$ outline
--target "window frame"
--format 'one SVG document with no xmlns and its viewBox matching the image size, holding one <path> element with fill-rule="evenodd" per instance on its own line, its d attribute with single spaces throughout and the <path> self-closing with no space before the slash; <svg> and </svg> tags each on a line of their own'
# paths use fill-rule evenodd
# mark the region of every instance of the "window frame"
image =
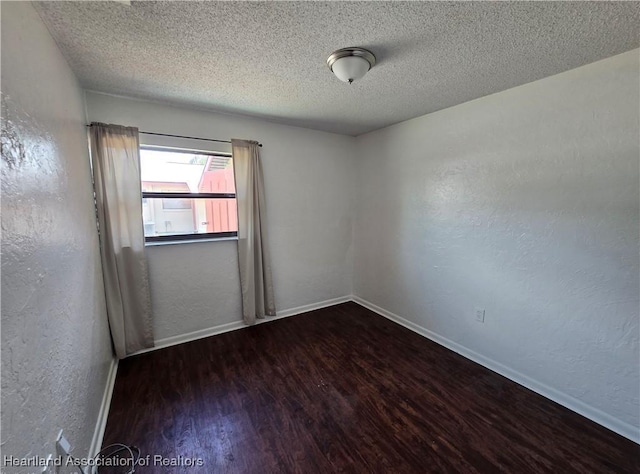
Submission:
<svg viewBox="0 0 640 474">
<path fill-rule="evenodd" d="M 145 244 L 152 244 L 166 242 L 178 243 L 182 241 L 213 240 L 224 240 L 238 236 L 238 231 L 222 232 L 192 233 L 149 236 L 144 235 Z M 199 193 L 177 192 L 141 191 L 141 204 L 146 198 L 163 199 L 236 199 L 236 193 Z M 232 154 L 225 152 L 204 151 L 185 148 L 145 145 L 140 145 L 139 150 L 160 151 L 195 155 L 218 156 L 233 159 Z"/>
</svg>

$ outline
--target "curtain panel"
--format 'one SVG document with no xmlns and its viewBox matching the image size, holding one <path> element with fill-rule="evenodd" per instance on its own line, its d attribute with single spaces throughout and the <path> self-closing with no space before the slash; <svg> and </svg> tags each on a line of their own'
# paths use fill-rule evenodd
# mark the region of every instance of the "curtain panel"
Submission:
<svg viewBox="0 0 640 474">
<path fill-rule="evenodd" d="M 243 313 L 243 318 L 246 324 L 255 324 L 257 318 L 276 315 L 270 258 L 266 227 L 266 210 L 262 169 L 257 142 L 244 140 L 232 139 L 232 149 L 238 213 L 238 251 Z"/>
<path fill-rule="evenodd" d="M 101 255 L 108 319 L 114 348 L 118 358 L 123 358 L 134 352 L 154 345 L 151 317 L 151 307 L 147 263 L 144 249 L 138 128 L 92 123 L 90 131 L 91 155 L 99 230 Z"/>
</svg>

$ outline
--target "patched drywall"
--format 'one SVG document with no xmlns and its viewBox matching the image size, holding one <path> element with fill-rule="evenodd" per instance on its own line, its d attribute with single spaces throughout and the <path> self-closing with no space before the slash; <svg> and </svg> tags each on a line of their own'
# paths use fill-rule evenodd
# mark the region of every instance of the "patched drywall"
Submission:
<svg viewBox="0 0 640 474">
<path fill-rule="evenodd" d="M 593 64 L 358 137 L 358 181 L 355 214 L 354 294 L 433 332 L 594 409 L 600 418 L 630 436 L 637 435 L 640 422 L 638 226 L 639 222 L 639 51 L 635 50 Z M 475 307 L 486 309 L 485 323 L 475 321 Z"/>
<path fill-rule="evenodd" d="M 143 131 L 219 139 L 244 138 L 260 141 L 267 202 L 267 227 L 271 252 L 276 305 L 279 312 L 352 294 L 352 187 L 354 179 L 355 138 L 277 124 L 245 117 L 219 114 L 87 92 L 86 100 L 90 120 L 136 126 Z M 233 241 L 217 241 L 147 247 L 150 274 L 155 338 L 160 339 L 209 328 L 242 319 L 237 257 L 237 243 Z M 161 139 L 147 135 L 140 135 L 141 143 L 230 151 L 230 145 L 177 139 Z"/>
<path fill-rule="evenodd" d="M 87 456 L 101 404 L 112 357 L 105 307 L 92 193 L 82 94 L 75 78 L 30 2 L 1 2 L 2 60 L 2 275 L 2 455 L 20 458 L 55 454 L 55 440 L 59 430 L 63 428 L 76 456 Z M 2 472 L 27 472 L 23 469 L 3 468 Z"/>
</svg>

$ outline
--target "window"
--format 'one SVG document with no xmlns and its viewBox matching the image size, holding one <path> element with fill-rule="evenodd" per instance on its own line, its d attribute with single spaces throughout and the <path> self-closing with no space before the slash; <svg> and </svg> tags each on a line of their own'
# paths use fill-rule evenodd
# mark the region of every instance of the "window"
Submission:
<svg viewBox="0 0 640 474">
<path fill-rule="evenodd" d="M 145 242 L 189 240 L 237 236 L 237 210 L 233 169 L 233 161 L 230 154 L 206 152 L 191 150 L 142 146 L 140 152 L 143 219 Z"/>
</svg>

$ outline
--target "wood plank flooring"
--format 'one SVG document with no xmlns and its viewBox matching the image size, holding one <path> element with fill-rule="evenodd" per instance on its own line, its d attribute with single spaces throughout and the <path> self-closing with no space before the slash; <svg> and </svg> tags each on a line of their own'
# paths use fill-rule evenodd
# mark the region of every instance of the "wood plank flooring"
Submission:
<svg viewBox="0 0 640 474">
<path fill-rule="evenodd" d="M 136 467 L 136 473 L 461 473 L 640 473 L 640 446 L 352 302 L 340 305 L 128 358 L 120 362 L 103 445 L 119 442 L 138 446 L 143 459 L 150 455 L 149 465 Z M 181 455 L 179 467 L 154 465 L 154 454 L 166 462 Z M 185 466 L 191 458 L 200 458 L 203 466 Z"/>
</svg>

